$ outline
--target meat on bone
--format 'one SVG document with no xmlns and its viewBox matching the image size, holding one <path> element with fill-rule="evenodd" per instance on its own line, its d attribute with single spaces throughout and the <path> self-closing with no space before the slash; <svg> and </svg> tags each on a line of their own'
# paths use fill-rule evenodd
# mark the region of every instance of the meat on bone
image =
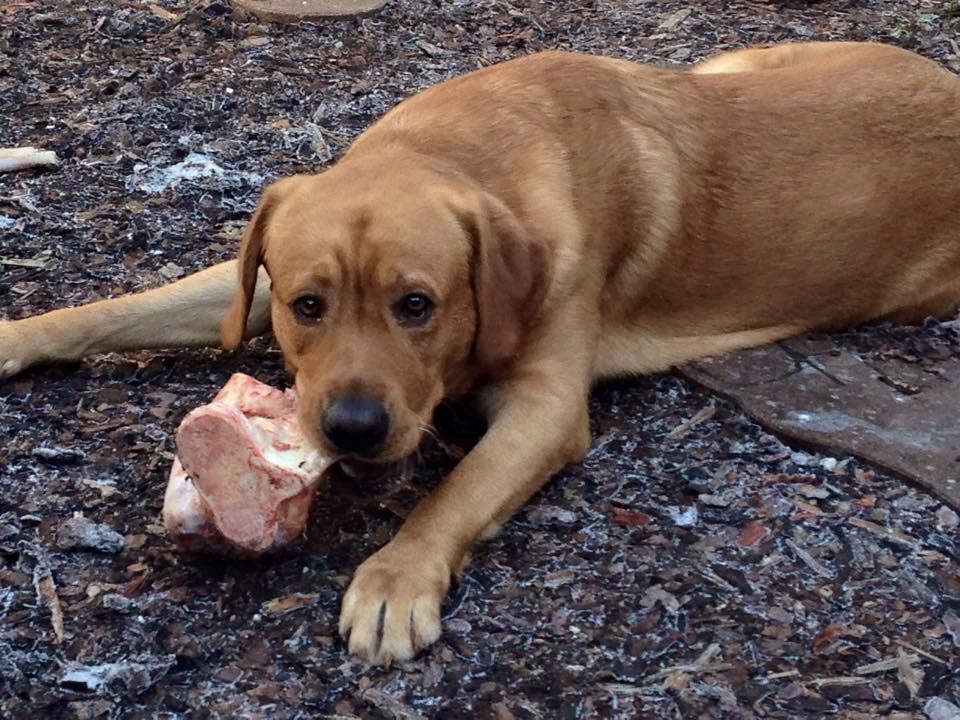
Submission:
<svg viewBox="0 0 960 720">
<path fill-rule="evenodd" d="M 290 543 L 304 531 L 316 485 L 332 461 L 312 448 L 299 429 L 295 414 L 296 393 L 292 390 L 281 391 L 240 373 L 234 374 L 211 402 L 188 413 L 177 432 L 177 456 L 173 463 L 164 500 L 163 517 L 168 534 L 177 545 L 193 551 L 257 556 Z"/>
</svg>

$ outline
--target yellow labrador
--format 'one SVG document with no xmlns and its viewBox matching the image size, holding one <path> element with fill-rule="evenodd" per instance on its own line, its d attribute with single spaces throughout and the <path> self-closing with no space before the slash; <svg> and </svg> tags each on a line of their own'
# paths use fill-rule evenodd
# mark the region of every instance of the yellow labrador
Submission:
<svg viewBox="0 0 960 720">
<path fill-rule="evenodd" d="M 439 85 L 405 101 L 363 134 L 338 164 L 319 175 L 288 178 L 268 186 L 245 233 L 239 259 L 150 292 L 0 325 L 0 373 L 8 376 L 38 361 L 70 359 L 105 350 L 216 343 L 232 347 L 272 326 L 300 393 L 300 421 L 317 447 L 338 456 L 383 463 L 412 453 L 440 398 L 476 390 L 489 418 L 489 431 L 434 493 L 414 510 L 394 539 L 359 567 L 343 601 L 340 626 L 353 652 L 374 663 L 408 658 L 440 635 L 440 601 L 475 540 L 488 535 L 563 465 L 580 460 L 590 444 L 586 399 L 592 382 L 604 376 L 642 373 L 803 332 L 871 320 L 909 321 L 952 311 L 960 296 L 960 80 L 935 64 L 903 50 L 873 44 L 811 43 L 724 54 L 686 71 L 657 69 L 619 60 L 549 52 L 497 65 Z"/>
</svg>

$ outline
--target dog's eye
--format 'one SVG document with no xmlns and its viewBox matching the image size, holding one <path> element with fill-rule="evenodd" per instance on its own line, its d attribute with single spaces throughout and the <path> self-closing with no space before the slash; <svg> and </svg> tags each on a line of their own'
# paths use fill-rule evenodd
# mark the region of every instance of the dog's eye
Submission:
<svg viewBox="0 0 960 720">
<path fill-rule="evenodd" d="M 314 321 L 321 318 L 326 308 L 325 302 L 319 297 L 306 295 L 296 299 L 292 305 L 294 312 L 299 319 L 306 321 Z"/>
<path fill-rule="evenodd" d="M 412 293 L 403 297 L 394 307 L 394 312 L 399 322 L 403 325 L 413 326 L 425 324 L 429 319 L 432 313 L 434 305 L 430 298 L 421 293 Z"/>
</svg>

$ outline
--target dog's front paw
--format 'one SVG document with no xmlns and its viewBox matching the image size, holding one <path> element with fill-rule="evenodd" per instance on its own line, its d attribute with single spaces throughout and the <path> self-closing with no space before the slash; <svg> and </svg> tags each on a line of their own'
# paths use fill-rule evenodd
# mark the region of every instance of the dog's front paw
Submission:
<svg viewBox="0 0 960 720">
<path fill-rule="evenodd" d="M 359 567 L 344 597 L 339 624 L 340 633 L 348 642 L 349 651 L 372 664 L 388 665 L 392 662 L 410 659 L 421 649 L 435 642 L 440 636 L 440 604 L 449 586 L 451 569 L 427 547 L 415 543 L 402 545 L 394 541 L 373 555 Z"/>
<path fill-rule="evenodd" d="M 22 324 L 24 321 L 0 321 L 0 380 L 8 378 L 21 372 L 39 359 L 33 351 L 35 343 L 31 333 L 26 332 Z"/>
</svg>

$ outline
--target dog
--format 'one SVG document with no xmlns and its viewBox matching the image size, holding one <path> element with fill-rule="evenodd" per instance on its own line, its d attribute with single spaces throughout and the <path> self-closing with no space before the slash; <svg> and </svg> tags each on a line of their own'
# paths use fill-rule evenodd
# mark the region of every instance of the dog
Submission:
<svg viewBox="0 0 960 720">
<path fill-rule="evenodd" d="M 238 258 L 152 291 L 0 324 L 0 374 L 7 377 L 35 363 L 136 348 L 222 344 L 229 349 L 272 328 L 299 392 L 299 421 L 315 446 L 336 457 L 383 464 L 413 453 L 440 399 L 475 391 L 489 424 L 485 434 L 437 489 L 414 509 L 394 538 L 358 568 L 343 598 L 339 627 L 351 653 L 380 664 L 407 659 L 440 637 L 440 603 L 475 541 L 491 536 L 552 474 L 583 457 L 590 444 L 586 397 L 597 379 L 659 371 L 688 361 L 774 341 L 812 329 L 829 330 L 867 321 L 910 322 L 951 312 L 960 299 L 960 79 L 931 61 L 895 47 L 855 43 L 808 43 L 740 50 L 680 71 L 557 51 L 531 55 L 450 80 L 405 100 L 359 137 L 338 164 L 317 175 L 289 177 L 268 185 L 244 234 Z"/>
</svg>

